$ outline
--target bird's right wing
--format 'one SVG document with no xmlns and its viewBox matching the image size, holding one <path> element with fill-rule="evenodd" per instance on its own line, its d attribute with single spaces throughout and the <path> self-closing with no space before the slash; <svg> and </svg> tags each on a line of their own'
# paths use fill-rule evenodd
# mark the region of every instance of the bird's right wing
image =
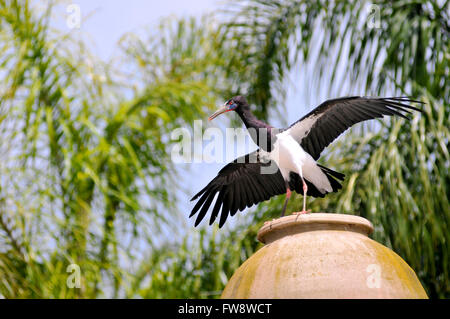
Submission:
<svg viewBox="0 0 450 319">
<path fill-rule="evenodd" d="M 239 210 L 241 211 L 248 207 L 268 199 L 276 195 L 282 194 L 286 192 L 286 188 L 284 180 L 278 167 L 273 161 L 268 160 L 264 160 L 263 152 L 259 150 L 239 158 L 228 164 L 220 170 L 217 176 L 205 187 L 190 200 L 198 200 L 189 217 L 193 216 L 200 210 L 195 222 L 195 227 L 199 224 L 205 216 L 217 193 L 218 194 L 209 222 L 210 226 L 215 221 L 221 208 L 219 227 L 223 226 L 229 214 L 232 216 Z"/>
</svg>

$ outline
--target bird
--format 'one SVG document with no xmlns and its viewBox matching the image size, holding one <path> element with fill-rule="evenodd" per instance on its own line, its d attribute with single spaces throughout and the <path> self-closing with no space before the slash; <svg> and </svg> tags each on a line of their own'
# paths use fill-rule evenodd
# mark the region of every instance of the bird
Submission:
<svg viewBox="0 0 450 319">
<path fill-rule="evenodd" d="M 215 223 L 220 211 L 219 228 L 223 226 L 229 216 L 233 216 L 238 212 L 278 195 L 286 194 L 281 216 L 284 216 L 288 202 L 293 192 L 303 195 L 303 210 L 292 214 L 304 214 L 309 212 L 306 208 L 306 196 L 321 197 L 341 189 L 345 175 L 323 166 L 317 162 L 323 150 L 340 135 L 349 128 L 357 123 L 385 116 L 397 116 L 408 119 L 407 114 L 422 110 L 410 104 L 423 102 L 404 97 L 389 97 L 385 98 L 356 96 L 343 97 L 327 100 L 287 128 L 278 129 L 256 118 L 244 96 L 238 95 L 228 100 L 214 113 L 209 117 L 210 121 L 222 114 L 233 111 L 237 113 L 246 127 L 252 139 L 260 147 L 255 151 L 237 158 L 223 167 L 207 185 L 192 197 L 191 201 L 197 201 L 190 214 L 190 218 L 196 215 L 195 228 L 203 220 L 215 199 L 208 225 Z"/>
</svg>

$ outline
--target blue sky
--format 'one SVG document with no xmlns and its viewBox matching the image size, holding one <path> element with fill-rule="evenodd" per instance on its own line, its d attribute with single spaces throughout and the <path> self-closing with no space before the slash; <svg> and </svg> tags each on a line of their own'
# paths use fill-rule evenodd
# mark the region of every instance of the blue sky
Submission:
<svg viewBox="0 0 450 319">
<path fill-rule="evenodd" d="M 77 1 L 66 1 L 57 5 L 55 9 L 55 14 L 53 18 L 56 22 L 55 26 L 63 31 L 78 32 L 90 45 L 94 53 L 103 59 L 108 59 L 112 57 L 117 49 L 117 43 L 122 35 L 128 32 L 134 32 L 140 34 L 145 28 L 157 25 L 161 18 L 169 16 L 179 17 L 192 15 L 199 16 L 215 9 L 221 4 L 215 0 L 168 0 L 164 1 L 146 0 L 130 0 L 126 1 L 120 0 L 79 0 Z M 82 18 L 80 28 L 72 30 L 65 23 L 70 13 L 67 12 L 67 7 L 71 4 L 75 4 L 79 6 Z"/>
</svg>

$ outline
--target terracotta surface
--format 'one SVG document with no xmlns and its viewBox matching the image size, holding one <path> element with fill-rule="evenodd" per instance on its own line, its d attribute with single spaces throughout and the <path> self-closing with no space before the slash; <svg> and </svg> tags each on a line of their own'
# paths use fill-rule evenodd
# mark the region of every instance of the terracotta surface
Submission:
<svg viewBox="0 0 450 319">
<path fill-rule="evenodd" d="M 311 214 L 285 216 L 265 224 L 258 233 L 258 240 L 266 244 L 238 268 L 223 291 L 222 298 L 428 298 L 416 275 L 403 259 L 391 250 L 367 237 L 373 230 L 372 223 L 361 217 L 350 215 L 323 213 L 313 213 Z"/>
</svg>

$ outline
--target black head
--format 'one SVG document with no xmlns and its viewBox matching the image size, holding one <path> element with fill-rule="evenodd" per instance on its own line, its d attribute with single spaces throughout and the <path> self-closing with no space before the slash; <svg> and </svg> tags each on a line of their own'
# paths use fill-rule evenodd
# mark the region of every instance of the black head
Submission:
<svg viewBox="0 0 450 319">
<path fill-rule="evenodd" d="M 223 113 L 229 112 L 230 111 L 234 111 L 239 112 L 249 108 L 249 106 L 245 97 L 241 96 L 235 96 L 224 103 L 224 105 L 219 108 L 216 112 L 209 117 L 209 120 L 211 120 Z"/>
</svg>

